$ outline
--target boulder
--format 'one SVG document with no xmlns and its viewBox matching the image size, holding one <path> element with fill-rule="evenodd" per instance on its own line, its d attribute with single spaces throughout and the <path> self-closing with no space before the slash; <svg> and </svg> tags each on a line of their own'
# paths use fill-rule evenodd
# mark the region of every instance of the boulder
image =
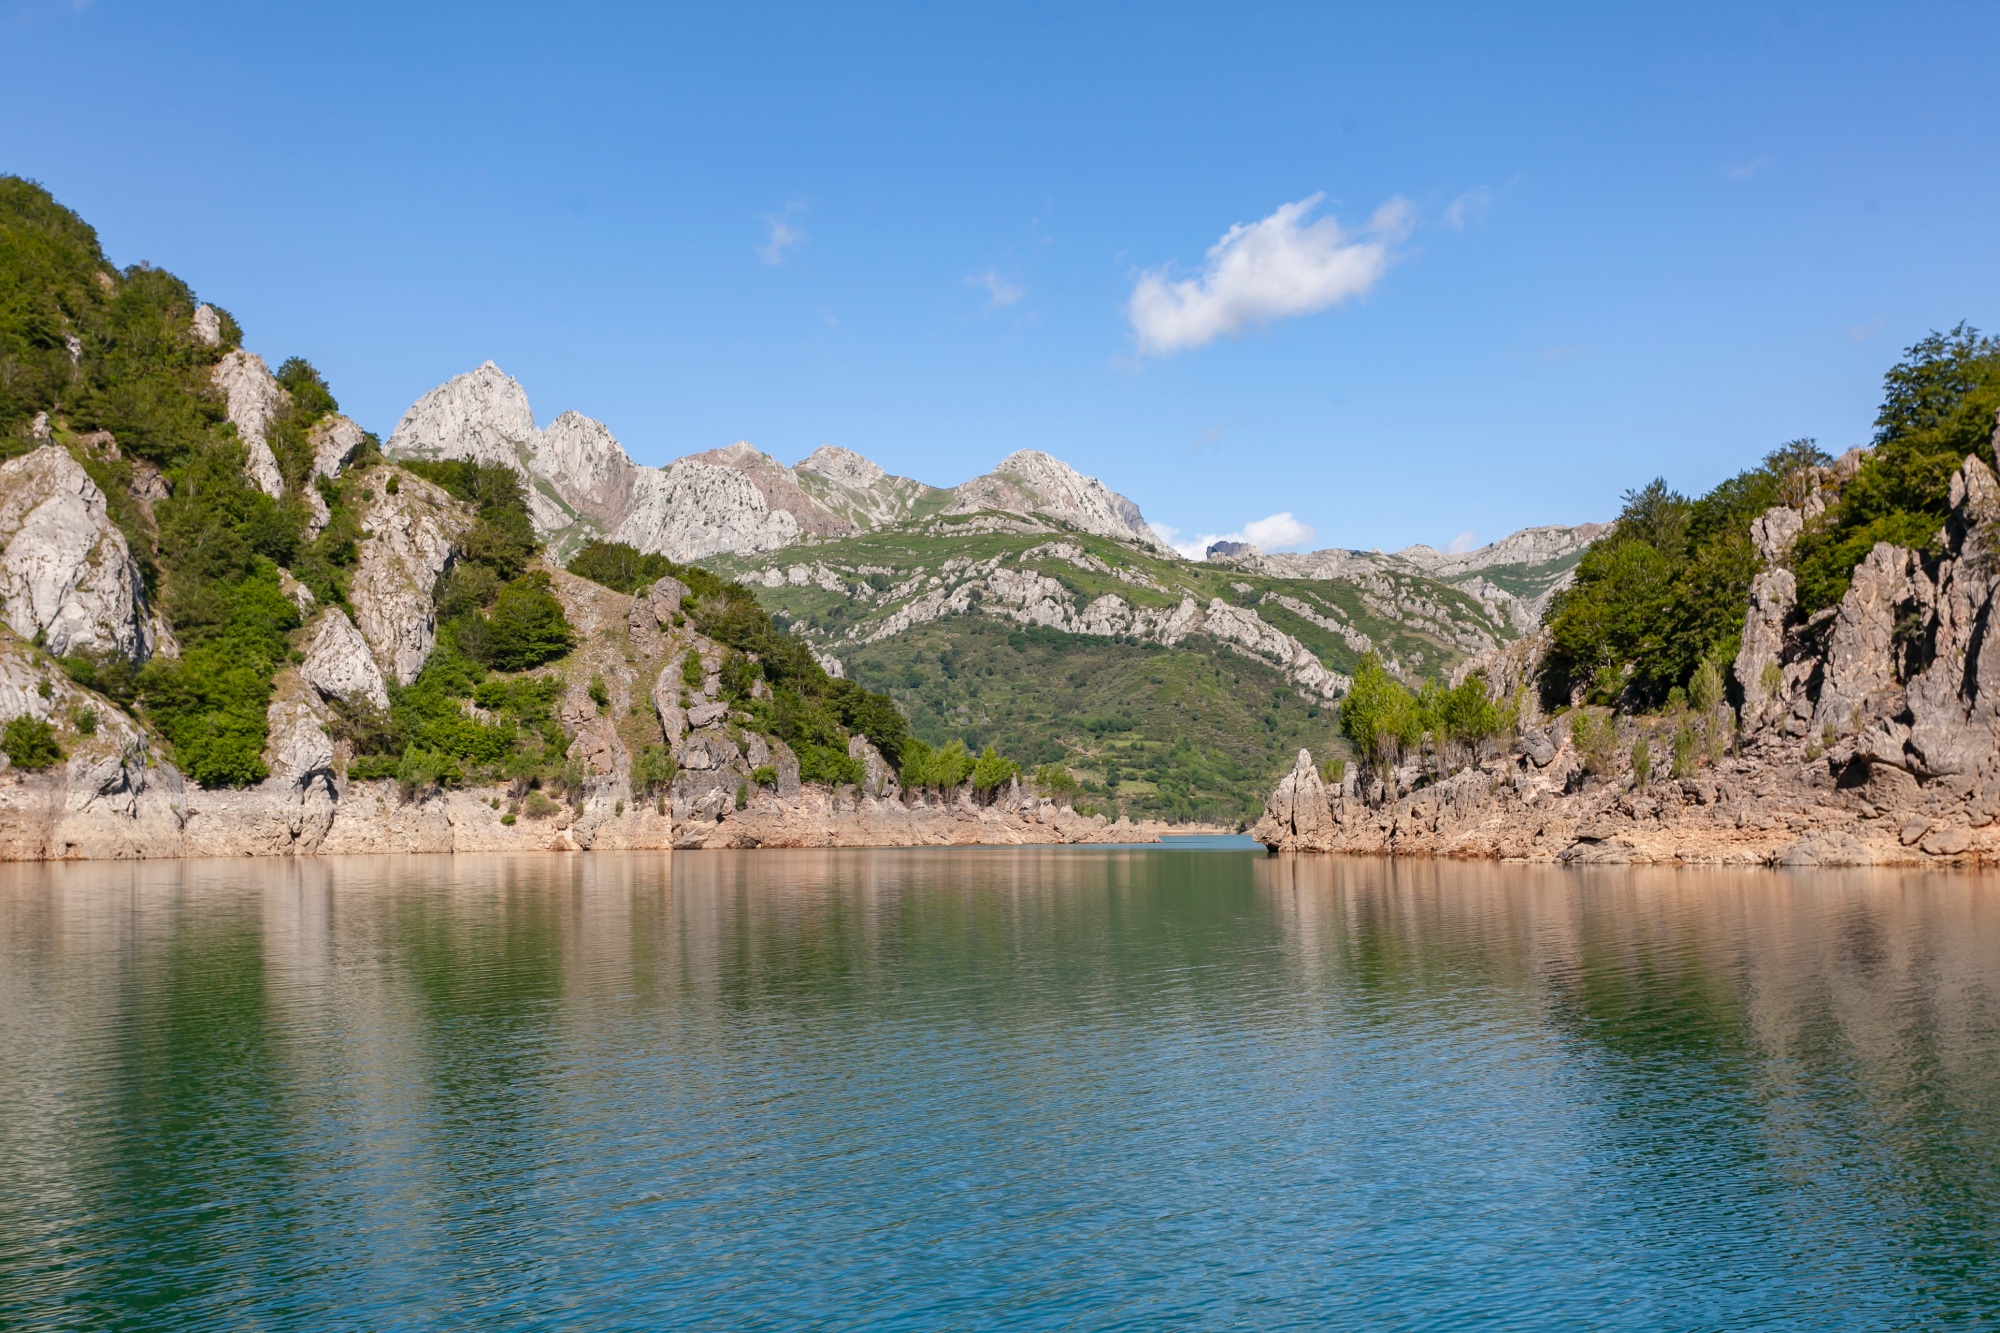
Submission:
<svg viewBox="0 0 2000 1333">
<path fill-rule="evenodd" d="M 1777 866 L 1797 868 L 1866 866 L 1872 864 L 1872 857 L 1852 835 L 1840 832 L 1816 831 L 1802 837 L 1779 852 L 1775 859 Z"/>
<path fill-rule="evenodd" d="M 385 712 L 389 705 L 385 682 L 366 641 L 342 609 L 330 606 L 316 624 L 299 673 L 323 698 L 365 703 Z"/>
<path fill-rule="evenodd" d="M 1782 670 L 1786 623 L 1796 603 L 1796 582 L 1791 570 L 1773 567 L 1753 577 L 1741 644 L 1732 669 L 1744 699 L 1741 719 L 1744 732 L 1752 732 L 1768 722 L 1783 717 L 1786 706 Z"/>
<path fill-rule="evenodd" d="M 864 736 L 857 734 L 849 737 L 848 756 L 861 762 L 864 775 L 861 787 L 863 794 L 878 798 L 893 798 L 899 796 L 901 791 L 897 774 L 877 748 Z"/>
<path fill-rule="evenodd" d="M 138 664 L 159 651 L 174 653 L 171 636 L 147 606 L 141 572 L 124 536 L 110 518 L 106 498 L 79 463 L 59 446 L 45 445 L 0 467 L 0 619 L 24 638 L 39 639 L 57 656 L 88 652 L 116 655 Z"/>
<path fill-rule="evenodd" d="M 1809 731 L 1813 738 L 1854 733 L 1865 723 L 1870 701 L 1896 691 L 1895 631 L 1900 608 L 1911 599 L 1915 558 L 1909 551 L 1881 541 L 1854 570 L 1850 587 L 1843 597 L 1827 643 L 1821 689 Z"/>
</svg>

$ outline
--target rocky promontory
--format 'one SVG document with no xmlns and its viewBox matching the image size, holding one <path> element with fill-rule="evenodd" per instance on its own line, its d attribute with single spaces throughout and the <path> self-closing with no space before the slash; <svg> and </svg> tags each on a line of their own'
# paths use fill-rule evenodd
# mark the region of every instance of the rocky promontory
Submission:
<svg viewBox="0 0 2000 1333">
<path fill-rule="evenodd" d="M 1579 709 L 1540 717 L 1527 690 L 1541 640 L 1527 639 L 1480 662 L 1495 698 L 1528 700 L 1518 735 L 1451 773 L 1415 762 L 1389 772 L 1348 770 L 1331 782 L 1305 751 L 1277 787 L 1252 833 L 1274 851 L 1382 853 L 1600 863 L 1755 864 L 1801 866 L 1973 863 L 2000 859 L 2000 645 L 1990 631 L 2000 587 L 2000 483 L 1982 460 L 1968 455 L 1950 482 L 1951 512 L 1931 553 L 1880 542 L 1862 559 L 1837 607 L 1798 615 L 1793 574 L 1783 564 L 1795 539 L 1828 500 L 1817 487 L 1801 506 L 1772 508 L 1752 528 L 1763 569 L 1754 580 L 1729 696 L 1706 715 L 1621 719 L 1612 733 L 1578 737 Z M 1669 754 L 1666 727 L 1697 739 L 1673 772 L 1653 773 L 1652 757 Z M 1849 458 L 1826 472 L 1830 488 L 1855 470 Z"/>
</svg>

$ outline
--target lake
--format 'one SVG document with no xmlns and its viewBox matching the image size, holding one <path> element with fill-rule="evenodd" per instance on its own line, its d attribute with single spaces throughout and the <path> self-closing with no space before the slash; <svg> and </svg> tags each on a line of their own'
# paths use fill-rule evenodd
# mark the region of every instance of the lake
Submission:
<svg viewBox="0 0 2000 1333">
<path fill-rule="evenodd" d="M 400 1329 L 1919 1328 L 2000 1324 L 2000 877 L 1852 872 L 1574 871 L 1479 864 L 1268 858 L 1227 839 L 1143 849 L 980 849 L 0 866 L 0 1327 L 31 1329 Z"/>
</svg>

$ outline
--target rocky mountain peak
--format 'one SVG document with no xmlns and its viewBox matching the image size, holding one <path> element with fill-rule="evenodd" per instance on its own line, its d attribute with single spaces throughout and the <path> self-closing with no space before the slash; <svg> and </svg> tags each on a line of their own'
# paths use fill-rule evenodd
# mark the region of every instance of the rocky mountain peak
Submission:
<svg viewBox="0 0 2000 1333">
<path fill-rule="evenodd" d="M 956 487 L 948 513 L 968 513 L 987 508 L 1048 515 L 1087 532 L 1133 542 L 1163 552 L 1168 549 L 1146 523 L 1136 503 L 1041 450 L 1021 450 L 1009 455 L 990 473 Z"/>
<path fill-rule="evenodd" d="M 818 536 L 848 535 L 857 530 L 857 525 L 823 505 L 804 489 L 794 471 L 746 442 L 739 442 L 729 446 L 693 455 L 695 460 L 733 469 L 741 473 L 755 485 L 770 510 L 791 513 L 800 532 Z"/>
<path fill-rule="evenodd" d="M 888 474 L 883 468 L 856 452 L 835 446 L 822 445 L 795 466 L 795 471 L 814 474 L 826 480 L 850 489 L 867 489 L 882 481 Z"/>
<path fill-rule="evenodd" d="M 421 397 L 404 415 L 388 441 L 387 450 L 392 456 L 425 459 L 451 458 L 520 468 L 540 437 L 524 388 L 489 359 L 475 370 L 454 377 Z"/>
</svg>

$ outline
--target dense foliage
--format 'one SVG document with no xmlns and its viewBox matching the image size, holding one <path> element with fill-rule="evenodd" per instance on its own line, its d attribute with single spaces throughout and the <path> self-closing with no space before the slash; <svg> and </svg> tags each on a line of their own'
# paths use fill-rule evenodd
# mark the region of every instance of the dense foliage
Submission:
<svg viewBox="0 0 2000 1333">
<path fill-rule="evenodd" d="M 1590 546 L 1577 567 L 1575 581 L 1552 601 L 1546 620 L 1552 640 L 1542 679 L 1542 695 L 1552 704 L 1567 703 L 1579 688 L 1594 702 L 1647 708 L 1664 703 L 1672 690 L 1685 687 L 1702 660 L 1732 660 L 1741 633 L 1750 582 L 1760 566 L 1750 538 L 1750 523 L 1775 503 L 1801 500 L 1808 469 L 1830 461 L 1809 441 L 1800 440 L 1772 453 L 1757 467 L 1736 475 L 1694 501 L 1670 490 L 1661 479 L 1627 495 L 1616 526 Z"/>
<path fill-rule="evenodd" d="M 569 562 L 567 568 L 572 573 L 623 593 L 632 594 L 677 571 L 679 567 L 664 555 L 640 552 L 629 544 L 597 541 L 586 544 Z"/>
<path fill-rule="evenodd" d="M 1032 770 L 1034 787 L 1050 795 L 1074 798 L 1082 809 L 1165 819 L 1237 822 L 1260 812 L 1276 777 L 1290 767 L 1300 747 L 1323 757 L 1345 750 L 1332 710 L 1301 697 L 1275 668 L 1197 637 L 1174 649 L 1019 626 L 989 616 L 950 617 L 842 654 L 852 675 L 870 688 L 890 694 L 907 710 L 913 736 L 940 753 L 958 738 L 965 760 L 974 762 L 988 745 Z M 920 785 L 952 786 L 928 779 Z"/>
<path fill-rule="evenodd" d="M 1794 559 L 1801 609 L 1810 612 L 1835 603 L 1846 590 L 1853 568 L 1879 540 L 1919 550 L 1931 549 L 1949 507 L 1949 479 L 1969 454 L 1995 465 L 1993 440 L 2000 403 L 2000 342 L 1962 323 L 1947 333 L 1932 333 L 1908 349 L 1903 360 L 1888 372 L 1871 452 L 1824 517 L 1801 537 Z"/>
</svg>

